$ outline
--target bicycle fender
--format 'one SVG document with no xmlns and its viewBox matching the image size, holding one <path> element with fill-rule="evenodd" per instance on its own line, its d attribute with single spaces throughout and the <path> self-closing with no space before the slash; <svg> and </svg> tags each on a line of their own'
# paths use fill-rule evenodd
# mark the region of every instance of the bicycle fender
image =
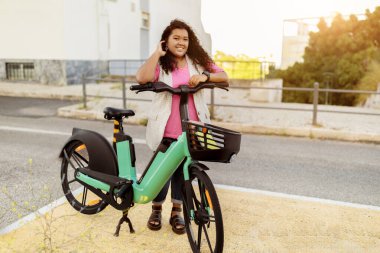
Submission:
<svg viewBox="0 0 380 253">
<path fill-rule="evenodd" d="M 62 158 L 64 157 L 63 152 L 67 146 L 71 144 L 74 141 L 78 141 L 82 142 L 86 146 L 89 156 L 89 163 L 88 167 L 92 170 L 104 173 L 111 175 L 118 176 L 118 168 L 116 155 L 111 145 L 105 137 L 96 132 L 88 130 L 76 128 L 73 128 L 72 135 L 68 140 L 62 149 L 59 157 Z"/>
<path fill-rule="evenodd" d="M 206 171 L 210 169 L 205 165 L 201 163 L 197 162 L 192 162 L 189 167 L 190 167 L 190 171 L 194 169 L 196 169 L 200 171 Z"/>
</svg>

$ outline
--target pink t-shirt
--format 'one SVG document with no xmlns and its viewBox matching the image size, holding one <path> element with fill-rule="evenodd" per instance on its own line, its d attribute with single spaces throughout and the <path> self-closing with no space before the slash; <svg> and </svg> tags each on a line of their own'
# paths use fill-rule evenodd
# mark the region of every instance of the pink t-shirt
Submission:
<svg viewBox="0 0 380 253">
<path fill-rule="evenodd" d="M 180 113 L 179 109 L 180 101 L 180 95 L 173 95 L 172 100 L 171 113 L 167 122 L 164 133 L 164 137 L 167 137 L 177 139 L 182 132 Z M 187 64 L 184 68 L 177 68 L 171 72 L 172 78 L 172 87 L 175 88 L 179 87 L 181 85 L 187 85 L 190 79 L 190 75 Z M 192 94 L 189 94 L 188 105 L 189 119 L 195 121 L 199 121 L 197 113 Z M 155 73 L 154 81 L 157 81 L 159 77 L 160 71 L 159 65 L 157 65 Z M 213 64 L 212 69 L 214 73 L 223 72 L 223 69 L 220 68 Z"/>
</svg>

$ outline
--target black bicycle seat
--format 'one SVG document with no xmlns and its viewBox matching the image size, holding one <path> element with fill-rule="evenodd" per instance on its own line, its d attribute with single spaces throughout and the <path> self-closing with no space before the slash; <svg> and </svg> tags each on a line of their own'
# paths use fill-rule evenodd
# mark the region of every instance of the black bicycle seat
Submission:
<svg viewBox="0 0 380 253">
<path fill-rule="evenodd" d="M 126 117 L 134 116 L 135 114 L 133 110 L 120 109 L 111 107 L 107 107 L 103 109 L 104 114 L 104 118 L 108 120 L 117 119 L 121 119 L 124 117 L 128 118 Z"/>
</svg>

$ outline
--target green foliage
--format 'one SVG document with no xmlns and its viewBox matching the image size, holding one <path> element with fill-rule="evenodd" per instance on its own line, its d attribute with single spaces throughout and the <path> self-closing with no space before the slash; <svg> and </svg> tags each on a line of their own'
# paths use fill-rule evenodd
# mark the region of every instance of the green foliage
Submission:
<svg viewBox="0 0 380 253">
<path fill-rule="evenodd" d="M 269 73 L 269 69 L 270 63 L 260 61 L 256 58 L 252 58 L 246 55 L 242 54 L 235 56 L 229 55 L 224 53 L 218 50 L 214 56 L 214 62 L 226 72 L 231 79 L 262 79 L 265 75 Z"/>
<path fill-rule="evenodd" d="M 321 19 L 318 25 L 319 31 L 310 33 L 309 43 L 304 52 L 303 63 L 297 63 L 283 71 L 275 71 L 269 75 L 277 77 L 283 78 L 284 82 L 284 86 L 307 87 L 312 87 L 314 82 L 319 82 L 321 88 L 328 87 L 338 89 L 358 89 L 360 80 L 368 73 L 371 62 L 376 61 L 380 61 L 380 7 L 377 7 L 373 13 L 366 11 L 366 18 L 362 20 L 358 20 L 356 16 L 352 15 L 346 20 L 339 14 L 335 16 L 330 26 L 327 25 L 324 19 Z M 327 99 L 329 104 L 342 105 L 347 105 L 351 106 L 360 101 L 357 94 L 333 93 Z M 283 92 L 284 102 L 291 102 L 312 103 L 312 93 L 289 92 Z M 320 96 L 319 103 L 325 103 L 326 96 Z"/>
<path fill-rule="evenodd" d="M 380 62 L 372 62 L 370 66 L 369 65 L 369 70 L 363 77 L 359 82 L 357 86 L 357 89 L 361 90 L 372 91 L 376 91 L 377 89 L 378 84 L 380 84 Z M 365 102 L 369 95 L 363 94 L 362 94 L 357 97 L 356 96 L 355 104 L 362 104 Z"/>
</svg>

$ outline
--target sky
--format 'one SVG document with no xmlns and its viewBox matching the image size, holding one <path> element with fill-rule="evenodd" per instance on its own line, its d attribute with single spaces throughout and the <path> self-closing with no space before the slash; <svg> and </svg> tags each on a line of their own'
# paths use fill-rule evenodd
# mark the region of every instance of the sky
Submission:
<svg viewBox="0 0 380 253">
<path fill-rule="evenodd" d="M 273 0 L 202 0 L 202 11 L 201 18 L 205 31 L 211 35 L 212 41 L 212 54 L 219 50 L 231 55 L 244 54 L 253 57 L 264 57 L 280 65 L 281 59 L 281 54 L 283 30 L 283 19 L 290 19 L 329 16 L 334 15 L 338 12 L 344 15 L 355 14 L 363 14 L 367 8 L 372 12 L 376 6 L 380 6 L 380 0 Z"/>
</svg>

